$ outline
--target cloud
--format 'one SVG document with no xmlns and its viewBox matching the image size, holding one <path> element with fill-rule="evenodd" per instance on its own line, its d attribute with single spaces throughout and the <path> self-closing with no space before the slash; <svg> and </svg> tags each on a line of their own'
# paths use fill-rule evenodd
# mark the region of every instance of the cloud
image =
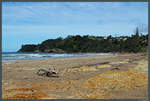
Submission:
<svg viewBox="0 0 150 101">
<path fill-rule="evenodd" d="M 141 32 L 146 32 L 148 28 L 147 29 L 148 21 L 148 3 L 140 2 L 3 2 L 2 5 L 2 32 L 4 37 L 6 38 L 5 43 L 6 44 L 2 46 L 10 46 L 14 43 L 14 48 L 16 44 L 14 40 L 18 40 L 22 39 L 20 43 L 28 41 L 29 42 L 35 39 L 35 43 L 38 39 L 38 42 L 49 38 L 54 38 L 61 35 L 63 32 L 62 36 L 65 36 L 73 34 L 79 34 L 84 35 L 82 34 L 103 35 L 108 35 L 118 33 L 122 33 L 126 35 L 133 34 L 133 30 L 138 26 Z M 12 36 L 14 38 L 11 42 L 7 41 L 8 40 L 11 40 Z"/>
<path fill-rule="evenodd" d="M 20 25 L 23 24 L 45 24 L 51 22 L 52 24 L 56 24 L 57 22 L 66 23 L 74 22 L 73 20 L 79 19 L 76 21 L 81 21 L 85 20 L 89 21 L 89 19 L 96 19 L 92 21 L 103 20 L 107 20 L 120 19 L 124 19 L 127 17 L 122 17 L 120 18 L 121 15 L 127 16 L 126 13 L 130 13 L 130 16 L 133 16 L 133 11 L 129 11 L 129 8 L 125 7 L 129 5 L 130 5 L 131 9 L 135 10 L 133 8 L 134 5 L 137 5 L 137 3 L 131 3 L 113 2 L 62 2 L 45 2 L 40 3 L 36 2 L 37 3 L 30 2 L 32 3 L 3 3 L 3 14 L 2 14 L 4 22 L 3 24 L 10 23 L 8 24 L 13 24 L 20 23 Z M 143 4 L 139 3 L 140 4 L 142 5 Z M 140 5 L 138 6 L 141 7 Z"/>
</svg>

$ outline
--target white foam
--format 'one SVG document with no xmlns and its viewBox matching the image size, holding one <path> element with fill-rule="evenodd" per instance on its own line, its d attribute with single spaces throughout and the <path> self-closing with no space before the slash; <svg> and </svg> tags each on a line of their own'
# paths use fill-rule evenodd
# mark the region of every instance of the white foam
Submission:
<svg viewBox="0 0 150 101">
<path fill-rule="evenodd" d="M 59 53 L 58 54 L 56 53 L 15 53 L 17 54 L 13 53 L 12 54 L 10 53 L 8 54 L 2 54 L 2 60 L 5 61 L 21 60 L 28 60 L 43 59 L 56 58 L 71 57 L 86 56 L 109 56 L 110 55 L 111 56 L 115 54 L 107 53 L 72 53 L 66 54 L 68 53 L 61 53 L 63 54 Z"/>
</svg>

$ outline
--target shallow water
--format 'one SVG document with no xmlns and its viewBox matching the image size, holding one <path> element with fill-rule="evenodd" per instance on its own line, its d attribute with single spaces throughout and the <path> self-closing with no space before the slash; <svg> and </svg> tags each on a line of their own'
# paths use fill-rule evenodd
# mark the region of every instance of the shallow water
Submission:
<svg viewBox="0 0 150 101">
<path fill-rule="evenodd" d="M 23 60 L 34 60 L 49 59 L 62 58 L 77 57 L 92 56 L 112 56 L 117 54 L 112 53 L 114 54 L 110 53 L 27 53 L 11 52 L 3 52 L 2 55 L 2 62 L 14 61 Z"/>
</svg>

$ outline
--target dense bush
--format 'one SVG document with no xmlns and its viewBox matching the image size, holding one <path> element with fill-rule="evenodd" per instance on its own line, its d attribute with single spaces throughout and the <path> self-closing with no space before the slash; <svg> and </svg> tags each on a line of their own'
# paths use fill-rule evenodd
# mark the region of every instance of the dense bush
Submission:
<svg viewBox="0 0 150 101">
<path fill-rule="evenodd" d="M 41 52 L 45 52 L 45 50 L 58 49 L 60 49 L 64 51 L 65 52 L 133 52 L 135 53 L 140 52 L 144 52 L 147 50 L 148 44 L 148 34 L 146 35 L 139 35 L 139 34 L 137 31 L 136 34 L 129 37 L 129 36 L 112 37 L 111 35 L 107 37 L 93 36 L 87 36 L 89 35 L 83 36 L 78 35 L 74 36 L 69 36 L 64 39 L 60 38 L 60 37 L 56 39 L 49 39 L 44 41 L 40 44 L 36 45 L 22 45 L 21 50 L 20 48 L 19 52 L 33 52 L 37 51 Z"/>
<path fill-rule="evenodd" d="M 22 45 L 21 50 L 20 48 L 19 52 L 32 52 L 36 50 L 37 46 L 38 45 L 31 44 L 27 44 L 29 45 Z"/>
</svg>

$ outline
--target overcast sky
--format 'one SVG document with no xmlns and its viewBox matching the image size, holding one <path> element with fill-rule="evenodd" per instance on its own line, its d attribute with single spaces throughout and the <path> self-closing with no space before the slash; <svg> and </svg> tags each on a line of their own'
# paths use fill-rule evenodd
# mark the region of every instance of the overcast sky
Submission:
<svg viewBox="0 0 150 101">
<path fill-rule="evenodd" d="M 64 38 L 68 35 L 74 35 L 78 34 L 81 35 L 87 35 L 106 36 L 111 35 L 115 36 L 124 35 L 129 35 L 134 34 L 134 31 L 137 26 L 140 28 L 140 32 L 144 33 L 148 33 L 148 3 L 146 2 L 38 2 L 10 2 L 8 3 L 3 1 L 2 6 L 2 51 L 16 51 L 20 48 L 22 44 L 37 44 L 47 39 L 60 37 L 60 36 Z"/>
</svg>

